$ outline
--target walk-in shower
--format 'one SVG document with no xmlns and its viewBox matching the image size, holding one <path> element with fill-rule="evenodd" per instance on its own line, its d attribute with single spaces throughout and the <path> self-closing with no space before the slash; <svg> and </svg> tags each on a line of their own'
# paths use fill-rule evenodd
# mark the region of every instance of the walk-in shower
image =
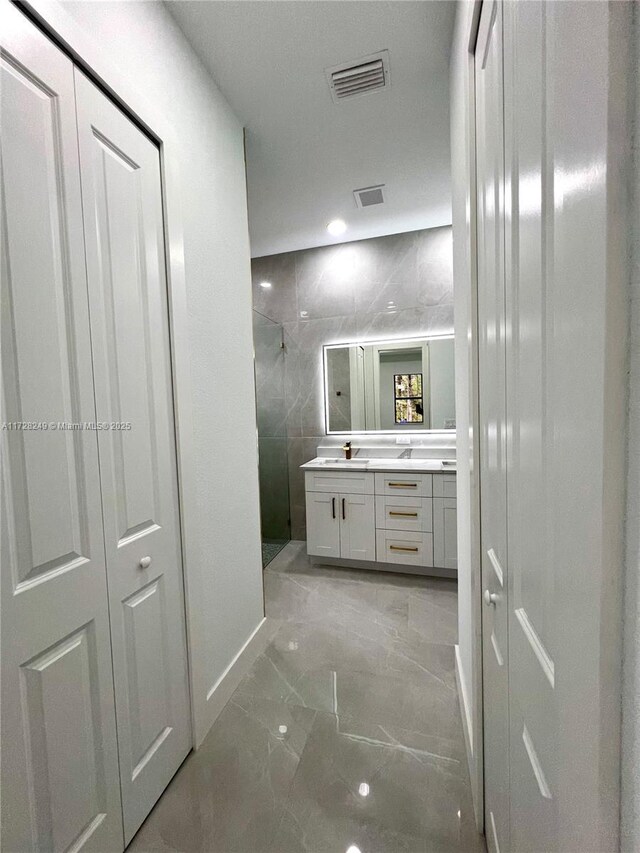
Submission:
<svg viewBox="0 0 640 853">
<path fill-rule="evenodd" d="M 254 310 L 253 318 L 258 435 L 259 451 L 259 470 L 263 566 L 267 565 L 290 539 L 290 524 L 287 449 L 286 416 L 284 393 L 284 357 L 283 326 Z"/>
</svg>

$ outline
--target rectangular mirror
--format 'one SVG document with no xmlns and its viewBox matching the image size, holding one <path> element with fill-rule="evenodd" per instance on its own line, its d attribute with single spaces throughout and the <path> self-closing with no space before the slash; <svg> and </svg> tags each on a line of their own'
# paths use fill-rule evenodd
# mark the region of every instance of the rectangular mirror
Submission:
<svg viewBox="0 0 640 853">
<path fill-rule="evenodd" d="M 362 432 L 413 432 L 455 430 L 454 341 L 451 335 L 414 339 L 325 345 L 324 352 L 325 420 L 327 433 Z"/>
</svg>

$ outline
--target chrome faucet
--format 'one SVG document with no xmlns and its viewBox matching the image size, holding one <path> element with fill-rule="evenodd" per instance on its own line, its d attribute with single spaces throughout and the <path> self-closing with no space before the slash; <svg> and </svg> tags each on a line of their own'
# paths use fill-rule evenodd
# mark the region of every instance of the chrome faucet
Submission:
<svg viewBox="0 0 640 853">
<path fill-rule="evenodd" d="M 342 449 L 345 453 L 345 458 L 346 460 L 350 460 L 352 456 L 352 445 L 351 441 L 347 441 L 342 447 Z"/>
</svg>

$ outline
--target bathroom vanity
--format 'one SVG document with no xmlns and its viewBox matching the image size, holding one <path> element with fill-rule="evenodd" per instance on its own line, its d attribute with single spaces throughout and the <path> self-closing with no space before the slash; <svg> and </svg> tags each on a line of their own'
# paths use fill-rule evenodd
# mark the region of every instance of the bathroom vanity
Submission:
<svg viewBox="0 0 640 853">
<path fill-rule="evenodd" d="M 307 552 L 318 563 L 402 572 L 451 576 L 457 575 L 457 525 L 456 500 L 454 347 L 452 335 L 434 335 L 417 338 L 329 344 L 323 347 L 325 420 L 326 435 L 317 451 L 319 456 L 301 466 L 305 476 Z"/>
<path fill-rule="evenodd" d="M 345 459 L 317 457 L 301 467 L 305 473 L 307 532 L 307 552 L 319 563 L 423 574 L 455 575 L 457 567 L 456 480 L 454 460 L 412 459 Z"/>
</svg>

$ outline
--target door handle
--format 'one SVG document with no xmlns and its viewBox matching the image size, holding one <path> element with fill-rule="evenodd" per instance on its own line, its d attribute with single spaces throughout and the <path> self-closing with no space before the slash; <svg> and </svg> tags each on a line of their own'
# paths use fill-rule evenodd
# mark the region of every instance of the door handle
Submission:
<svg viewBox="0 0 640 853">
<path fill-rule="evenodd" d="M 487 606 L 496 606 L 499 597 L 496 593 L 491 593 L 487 588 L 484 593 L 484 601 Z"/>
<path fill-rule="evenodd" d="M 346 499 L 342 497 L 342 519 L 346 521 Z"/>
<path fill-rule="evenodd" d="M 139 563 L 139 567 L 142 569 L 147 569 L 151 564 L 151 557 L 149 556 L 145 556 L 140 559 Z"/>
<path fill-rule="evenodd" d="M 332 499 L 332 518 L 335 519 L 336 517 L 336 499 L 334 496 Z"/>
</svg>

